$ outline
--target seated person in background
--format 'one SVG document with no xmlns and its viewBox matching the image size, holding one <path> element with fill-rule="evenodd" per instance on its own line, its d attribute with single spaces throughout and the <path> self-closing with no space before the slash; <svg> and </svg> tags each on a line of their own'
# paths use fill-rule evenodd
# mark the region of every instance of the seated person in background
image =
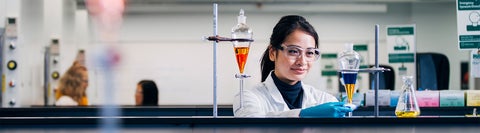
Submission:
<svg viewBox="0 0 480 133">
<path fill-rule="evenodd" d="M 79 65 L 84 66 L 86 66 L 85 52 L 86 51 L 82 49 L 77 52 L 77 55 L 74 62 L 73 62 L 71 67 Z M 56 88 L 54 89 L 55 99 L 59 99 L 61 96 L 60 91 L 59 93 L 58 88 Z M 83 99 L 82 105 L 86 105 L 88 104 L 88 100 L 85 96 Z M 86 104 L 83 104 L 84 103 Z"/>
<path fill-rule="evenodd" d="M 86 90 L 88 86 L 88 74 L 87 69 L 86 67 L 82 65 L 78 65 L 78 63 L 74 63 L 66 72 L 60 79 L 56 96 L 56 100 L 55 105 L 58 106 L 84 106 L 88 105 L 88 100 L 86 96 Z"/>
<path fill-rule="evenodd" d="M 157 106 L 158 104 L 158 89 L 154 81 L 150 80 L 141 80 L 137 85 L 137 87 L 135 97 L 135 101 L 137 106 Z"/>
</svg>

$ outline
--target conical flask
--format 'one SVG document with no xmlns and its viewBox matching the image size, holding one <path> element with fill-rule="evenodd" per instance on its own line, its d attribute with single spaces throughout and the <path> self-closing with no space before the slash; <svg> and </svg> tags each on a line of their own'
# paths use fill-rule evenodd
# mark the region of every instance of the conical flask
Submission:
<svg viewBox="0 0 480 133">
<path fill-rule="evenodd" d="M 404 76 L 402 77 L 403 81 L 402 91 L 399 97 L 395 112 L 396 116 L 399 117 L 403 118 L 416 117 L 420 115 L 420 110 L 417 101 L 415 93 L 415 89 L 416 90 L 413 85 L 413 76 Z"/>
<path fill-rule="evenodd" d="M 231 36 L 232 34 L 232 39 L 252 39 L 253 32 L 252 31 L 246 23 L 246 16 L 244 15 L 244 11 L 242 8 L 239 13 L 238 19 L 238 23 L 232 29 Z M 233 41 L 233 44 L 237 62 L 239 68 L 240 74 L 244 74 L 244 70 L 248 55 L 251 42 L 252 41 Z"/>
<path fill-rule="evenodd" d="M 353 49 L 353 44 L 349 43 L 345 45 L 345 49 L 340 54 L 339 52 L 338 62 L 340 71 L 341 70 L 350 70 L 348 71 L 341 71 L 342 77 L 341 81 L 342 80 L 346 90 L 347 95 L 348 105 L 353 105 L 352 101 L 354 92 L 355 92 L 355 86 L 357 78 L 357 71 L 354 71 L 359 69 L 360 61 L 360 55 L 356 52 Z"/>
</svg>

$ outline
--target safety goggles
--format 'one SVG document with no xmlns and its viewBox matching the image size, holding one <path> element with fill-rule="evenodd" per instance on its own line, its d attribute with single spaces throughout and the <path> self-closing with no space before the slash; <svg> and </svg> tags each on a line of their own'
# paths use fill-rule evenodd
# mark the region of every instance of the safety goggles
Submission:
<svg viewBox="0 0 480 133">
<path fill-rule="evenodd" d="M 315 61 L 319 58 L 320 54 L 320 50 L 316 48 L 309 48 L 305 49 L 298 46 L 292 45 L 288 46 L 282 45 L 278 49 L 283 51 L 283 53 L 292 60 L 296 60 L 300 58 L 303 54 L 305 56 L 303 57 L 307 62 L 311 62 Z"/>
</svg>

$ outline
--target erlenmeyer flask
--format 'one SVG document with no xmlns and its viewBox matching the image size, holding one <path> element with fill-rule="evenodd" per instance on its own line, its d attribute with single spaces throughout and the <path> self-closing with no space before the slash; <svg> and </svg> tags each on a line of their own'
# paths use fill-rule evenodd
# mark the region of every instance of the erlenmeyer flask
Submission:
<svg viewBox="0 0 480 133">
<path fill-rule="evenodd" d="M 420 115 L 420 110 L 417 101 L 415 93 L 415 89 L 416 90 L 413 85 L 413 76 L 404 76 L 402 77 L 403 81 L 402 91 L 399 97 L 395 112 L 395 113 L 397 117 L 405 118 L 412 117 L 416 117 Z"/>
</svg>

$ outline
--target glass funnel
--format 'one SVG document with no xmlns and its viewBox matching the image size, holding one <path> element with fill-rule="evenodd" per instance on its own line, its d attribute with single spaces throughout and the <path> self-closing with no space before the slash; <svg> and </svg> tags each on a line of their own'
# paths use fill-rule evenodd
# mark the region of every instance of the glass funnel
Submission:
<svg viewBox="0 0 480 133">
<path fill-rule="evenodd" d="M 413 85 L 413 76 L 404 76 L 402 77 L 403 81 L 402 91 L 399 97 L 397 105 L 395 111 L 396 116 L 400 118 L 403 118 L 416 117 L 420 114 L 420 110 L 417 101 L 415 93 L 415 89 Z"/>
<path fill-rule="evenodd" d="M 241 9 L 237 18 L 238 19 L 237 24 L 232 29 L 231 33 L 232 37 L 232 41 L 236 58 L 240 74 L 236 74 L 235 77 L 239 79 L 240 85 L 240 91 L 239 95 L 240 99 L 240 108 L 243 108 L 243 92 L 244 78 L 246 78 L 251 77 L 244 73 L 244 71 L 248 55 L 250 49 L 251 41 L 241 41 L 244 40 L 252 40 L 252 31 L 246 23 L 246 16 L 244 15 L 244 11 L 245 10 Z"/>
<path fill-rule="evenodd" d="M 250 47 L 251 41 L 241 41 L 235 40 L 237 41 L 232 41 L 237 62 L 239 70 L 241 75 L 244 74 L 244 70 L 248 55 Z M 233 40 L 238 39 L 252 39 L 252 31 L 246 23 L 246 17 L 244 13 L 243 9 L 241 9 L 238 18 L 238 23 L 232 29 L 231 35 Z"/>
<path fill-rule="evenodd" d="M 339 53 L 338 61 L 340 70 L 342 75 L 342 78 L 340 79 L 344 85 L 345 86 L 345 90 L 347 94 L 347 102 L 348 102 L 346 106 L 349 106 L 353 108 L 356 108 L 352 101 L 354 93 L 355 93 L 355 86 L 357 78 L 358 71 L 360 64 L 360 55 L 356 52 L 353 49 L 353 44 L 346 44 L 345 46 L 345 50 Z"/>
</svg>

